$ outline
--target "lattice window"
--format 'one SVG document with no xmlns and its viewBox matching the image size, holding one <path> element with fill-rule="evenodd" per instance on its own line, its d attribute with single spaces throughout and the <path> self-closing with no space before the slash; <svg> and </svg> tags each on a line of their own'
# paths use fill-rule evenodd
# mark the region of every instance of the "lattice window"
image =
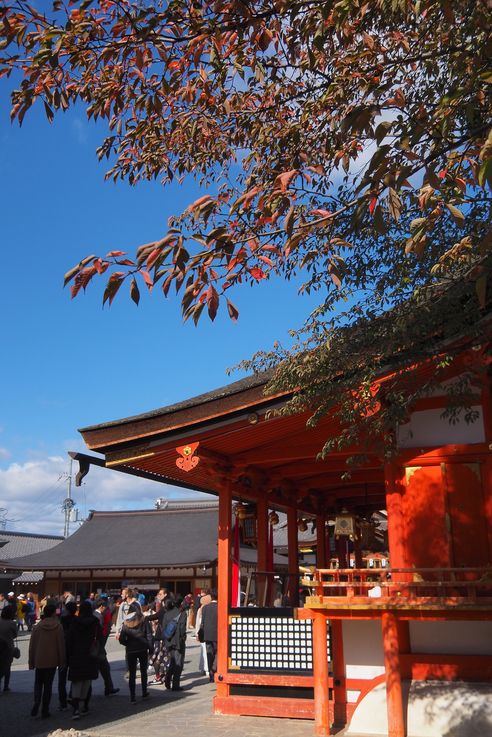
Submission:
<svg viewBox="0 0 492 737">
<path fill-rule="evenodd" d="M 312 641 L 312 620 L 296 620 L 290 617 L 264 617 L 260 616 L 244 617 L 231 617 L 229 649 L 229 666 L 231 670 L 246 670 L 301 673 L 308 675 L 312 673 L 313 664 Z"/>
</svg>

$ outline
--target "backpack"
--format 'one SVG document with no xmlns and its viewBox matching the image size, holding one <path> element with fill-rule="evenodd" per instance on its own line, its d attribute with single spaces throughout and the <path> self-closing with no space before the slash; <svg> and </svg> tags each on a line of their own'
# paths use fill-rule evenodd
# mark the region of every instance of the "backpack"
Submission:
<svg viewBox="0 0 492 737">
<path fill-rule="evenodd" d="M 163 636 L 165 640 L 171 640 L 175 633 L 177 628 L 178 622 L 181 612 L 179 612 L 178 615 L 167 623 L 163 631 Z"/>
</svg>

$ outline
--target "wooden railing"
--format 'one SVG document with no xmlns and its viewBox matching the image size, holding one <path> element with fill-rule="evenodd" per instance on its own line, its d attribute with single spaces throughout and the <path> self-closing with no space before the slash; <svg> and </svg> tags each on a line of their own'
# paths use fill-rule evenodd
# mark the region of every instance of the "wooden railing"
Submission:
<svg viewBox="0 0 492 737">
<path fill-rule="evenodd" d="M 313 578 L 302 578 L 301 585 L 311 590 L 310 602 L 306 602 L 309 607 L 314 596 L 324 599 L 333 597 L 379 599 L 389 599 L 404 598 L 409 600 L 427 598 L 465 600 L 469 603 L 480 602 L 485 598 L 492 598 L 492 567 L 475 568 L 423 568 L 363 569 L 318 569 L 314 571 Z"/>
</svg>

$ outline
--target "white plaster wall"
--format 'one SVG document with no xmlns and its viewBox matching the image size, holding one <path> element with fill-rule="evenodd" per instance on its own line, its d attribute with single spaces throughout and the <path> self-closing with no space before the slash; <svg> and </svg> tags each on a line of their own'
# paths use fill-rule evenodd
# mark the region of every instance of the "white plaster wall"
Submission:
<svg viewBox="0 0 492 737">
<path fill-rule="evenodd" d="M 379 621 L 343 621 L 343 637 L 344 657 L 346 668 L 346 678 L 372 679 L 384 673 L 384 661 L 381 625 Z"/>
<path fill-rule="evenodd" d="M 407 737 L 492 737 L 492 684 L 431 681 L 402 683 L 407 722 Z M 388 729 L 385 684 L 383 683 L 374 688 L 361 702 L 356 708 L 345 735 L 376 735 L 380 737 L 387 737 Z"/>
<path fill-rule="evenodd" d="M 483 418 L 481 406 L 477 405 L 472 408 L 480 415 L 473 423 L 467 424 L 462 417 L 456 425 L 450 424 L 448 420 L 441 417 L 443 409 L 430 409 L 412 413 L 410 421 L 398 429 L 398 445 L 404 448 L 436 446 L 455 444 L 471 444 L 485 442 Z"/>
<path fill-rule="evenodd" d="M 492 622 L 479 621 L 473 622 L 458 621 L 438 622 L 424 622 L 412 621 L 410 625 L 410 633 L 411 649 L 412 653 L 475 655 L 492 655 Z"/>
</svg>

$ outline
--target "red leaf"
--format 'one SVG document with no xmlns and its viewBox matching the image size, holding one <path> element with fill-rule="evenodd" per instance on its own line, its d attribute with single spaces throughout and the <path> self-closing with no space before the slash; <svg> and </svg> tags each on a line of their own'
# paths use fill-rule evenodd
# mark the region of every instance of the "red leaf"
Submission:
<svg viewBox="0 0 492 737">
<path fill-rule="evenodd" d="M 215 318 L 219 304 L 219 297 L 217 291 L 211 284 L 207 290 L 206 297 L 208 308 L 208 313 L 211 320 L 213 321 Z"/>
<path fill-rule="evenodd" d="M 112 251 L 108 253 L 106 257 L 109 258 L 118 257 L 126 255 L 126 252 L 120 251 Z"/>
<path fill-rule="evenodd" d="M 282 192 L 286 191 L 293 180 L 299 173 L 298 169 L 294 169 L 283 173 L 277 176 L 274 184 L 275 186 L 279 185 Z"/>
<path fill-rule="evenodd" d="M 148 272 L 142 269 L 138 271 L 141 275 L 145 283 L 149 290 L 150 291 L 152 291 L 153 285 L 153 281 L 151 277 Z"/>
<path fill-rule="evenodd" d="M 199 208 L 205 203 L 213 199 L 211 195 L 205 195 L 198 199 L 190 205 L 189 205 L 187 209 L 190 213 L 191 212 Z"/>
<path fill-rule="evenodd" d="M 249 269 L 249 272 L 253 278 L 257 281 L 259 281 L 266 278 L 266 276 L 264 272 L 261 268 L 257 267 L 252 267 L 254 268 Z"/>
<path fill-rule="evenodd" d="M 238 310 L 233 303 L 231 303 L 227 298 L 227 307 L 229 316 L 233 321 L 237 321 L 239 313 Z"/>
<path fill-rule="evenodd" d="M 369 211 L 371 215 L 373 214 L 375 209 L 377 205 L 377 201 L 378 201 L 377 197 L 374 197 L 371 201 L 369 205 Z"/>
</svg>

